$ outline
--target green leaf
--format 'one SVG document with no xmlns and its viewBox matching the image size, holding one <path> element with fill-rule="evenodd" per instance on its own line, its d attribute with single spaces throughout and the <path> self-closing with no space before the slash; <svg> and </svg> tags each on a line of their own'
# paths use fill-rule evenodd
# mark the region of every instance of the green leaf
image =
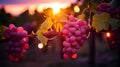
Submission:
<svg viewBox="0 0 120 67">
<path fill-rule="evenodd" d="M 50 29 L 52 27 L 53 23 L 50 17 L 47 17 L 45 21 L 40 25 L 40 30 L 43 32 L 47 32 L 49 28 Z"/>
<path fill-rule="evenodd" d="M 46 46 L 48 41 L 48 37 L 47 39 L 43 34 L 42 31 L 39 30 L 37 32 L 36 31 L 37 37 L 41 42 L 44 46 Z"/>
<path fill-rule="evenodd" d="M 80 14 L 82 15 L 78 15 L 78 19 L 80 19 L 85 20 L 85 16 L 86 17 L 84 13 Z"/>
<path fill-rule="evenodd" d="M 99 14 L 95 14 L 93 17 L 93 20 L 92 25 L 96 30 L 96 32 L 99 32 L 103 30 L 108 30 L 109 26 L 109 23 L 110 17 L 108 13 L 103 13 Z"/>
<path fill-rule="evenodd" d="M 44 9 L 43 11 L 46 16 L 52 18 L 54 17 L 53 10 L 52 8 L 46 8 L 48 9 Z"/>
<path fill-rule="evenodd" d="M 4 31 L 5 31 L 7 27 L 3 26 L 0 26 L 0 39 L 3 39 Z"/>
<path fill-rule="evenodd" d="M 48 30 L 52 28 L 53 23 L 50 17 L 47 17 L 45 21 L 40 25 L 40 29 L 36 32 L 38 38 L 41 42 L 42 43 L 44 44 L 42 45 L 47 45 L 48 38 L 47 38 L 42 34 L 49 31 Z"/>
<path fill-rule="evenodd" d="M 54 30 L 55 28 L 56 32 L 61 32 L 66 21 L 67 22 L 68 21 L 67 16 L 66 18 L 65 14 L 60 13 L 62 14 L 57 14 L 55 17 L 53 24 Z"/>
<path fill-rule="evenodd" d="M 97 11 L 97 6 L 96 8 L 97 5 L 92 2 L 91 1 L 89 8 L 90 6 L 90 10 L 94 13 L 98 12 Z"/>
</svg>

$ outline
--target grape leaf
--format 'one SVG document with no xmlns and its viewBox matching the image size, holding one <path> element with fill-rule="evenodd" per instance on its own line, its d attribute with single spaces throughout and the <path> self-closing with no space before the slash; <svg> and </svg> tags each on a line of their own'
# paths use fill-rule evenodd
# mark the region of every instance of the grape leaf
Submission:
<svg viewBox="0 0 120 67">
<path fill-rule="evenodd" d="M 63 28 L 63 25 L 66 24 L 64 23 L 68 21 L 67 17 L 63 14 L 59 14 L 59 16 L 58 14 L 54 20 L 53 28 L 54 27 L 56 31 L 57 32 L 61 32 Z"/>
<path fill-rule="evenodd" d="M 42 43 L 45 45 L 47 45 L 48 38 L 47 38 L 42 34 L 45 32 L 46 32 L 52 27 L 53 23 L 50 17 L 47 17 L 45 21 L 41 24 L 40 28 L 36 33 L 38 38 L 41 42 Z"/>
<path fill-rule="evenodd" d="M 35 33 L 37 34 L 37 37 L 41 42 L 45 47 L 47 44 L 48 38 L 46 38 L 43 34 L 41 30 L 39 30 Z"/>
<path fill-rule="evenodd" d="M 85 20 L 85 16 L 86 17 L 84 13 L 80 14 L 82 15 L 78 15 L 78 19 L 80 19 Z"/>
<path fill-rule="evenodd" d="M 52 8 L 46 8 L 48 9 L 44 9 L 43 11 L 46 16 L 49 17 L 53 18 L 54 17 L 53 10 Z"/>
<path fill-rule="evenodd" d="M 52 27 L 53 23 L 50 17 L 47 17 L 45 21 L 41 24 L 40 29 L 42 32 L 47 32 L 49 28 L 50 29 Z"/>
<path fill-rule="evenodd" d="M 3 39 L 4 31 L 5 31 L 7 27 L 3 26 L 0 26 L 0 39 Z"/>
<path fill-rule="evenodd" d="M 65 15 L 65 14 L 60 14 L 56 16 L 55 20 L 58 22 L 64 23 L 69 20 L 67 18 Z"/>
<path fill-rule="evenodd" d="M 100 32 L 102 30 L 108 30 L 109 26 L 109 23 L 108 23 L 110 19 L 110 17 L 108 13 L 103 13 L 99 14 L 95 14 L 93 17 L 93 20 L 92 25 L 96 30 L 96 32 Z"/>
<path fill-rule="evenodd" d="M 111 26 L 112 30 L 115 30 L 119 28 L 120 26 L 120 20 L 113 18 L 112 17 L 109 21 L 109 25 Z"/>
<path fill-rule="evenodd" d="M 97 11 L 97 8 L 95 3 L 91 2 L 89 8 L 90 6 L 90 10 L 94 13 L 98 12 Z"/>
<path fill-rule="evenodd" d="M 63 28 L 63 25 L 65 25 L 60 22 L 56 22 L 58 23 L 54 23 L 53 27 L 55 28 L 56 32 L 61 32 Z"/>
</svg>

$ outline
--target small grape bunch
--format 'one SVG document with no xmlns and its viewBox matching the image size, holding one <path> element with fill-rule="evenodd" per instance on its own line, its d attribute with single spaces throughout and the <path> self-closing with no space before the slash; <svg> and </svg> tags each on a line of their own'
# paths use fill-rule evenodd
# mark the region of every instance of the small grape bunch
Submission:
<svg viewBox="0 0 120 67">
<path fill-rule="evenodd" d="M 71 22 L 67 22 L 64 26 L 62 32 L 63 36 L 65 39 L 65 41 L 63 41 L 63 52 L 64 54 L 63 55 L 64 59 L 69 59 L 71 56 L 73 59 L 77 58 L 77 51 L 83 44 L 87 38 L 88 28 L 87 22 L 83 20 L 76 20 L 78 21 Z"/>
<path fill-rule="evenodd" d="M 19 62 L 20 59 L 23 58 L 24 54 L 25 56 L 26 51 L 29 47 L 28 41 L 28 37 L 27 37 L 28 35 L 27 31 L 22 28 L 24 27 L 17 27 L 13 24 L 10 24 L 9 26 L 5 31 L 4 37 L 9 40 L 7 47 L 8 56 L 9 60 L 15 62 Z"/>
<path fill-rule="evenodd" d="M 101 14 L 101 13 L 105 12 L 109 14 L 111 18 L 120 18 L 120 8 L 113 7 L 109 4 L 111 3 L 101 3 L 97 6 L 98 12 L 97 10 L 97 14 Z"/>
</svg>

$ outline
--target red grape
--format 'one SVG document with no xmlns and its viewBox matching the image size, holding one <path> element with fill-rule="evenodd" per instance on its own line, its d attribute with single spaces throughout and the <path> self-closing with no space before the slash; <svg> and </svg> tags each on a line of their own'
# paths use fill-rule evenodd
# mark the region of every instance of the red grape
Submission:
<svg viewBox="0 0 120 67">
<path fill-rule="evenodd" d="M 23 32 L 24 31 L 23 27 L 18 27 L 17 30 L 19 32 Z"/>
<path fill-rule="evenodd" d="M 71 36 L 70 39 L 71 43 L 72 42 L 76 41 L 76 37 L 75 36 Z"/>
<path fill-rule="evenodd" d="M 14 24 L 10 24 L 9 27 L 9 28 L 11 31 L 14 26 L 15 28 L 15 25 Z"/>
<path fill-rule="evenodd" d="M 69 30 L 71 33 L 75 33 L 76 32 L 76 28 L 69 28 Z"/>
<path fill-rule="evenodd" d="M 63 55 L 64 59 L 67 59 L 65 60 L 69 59 L 69 55 L 65 53 Z"/>
<path fill-rule="evenodd" d="M 80 36 L 81 34 L 81 30 L 80 32 L 79 30 L 75 32 L 75 36 Z"/>
<path fill-rule="evenodd" d="M 76 21 L 76 18 L 72 15 L 71 15 L 68 17 L 69 21 Z"/>
</svg>

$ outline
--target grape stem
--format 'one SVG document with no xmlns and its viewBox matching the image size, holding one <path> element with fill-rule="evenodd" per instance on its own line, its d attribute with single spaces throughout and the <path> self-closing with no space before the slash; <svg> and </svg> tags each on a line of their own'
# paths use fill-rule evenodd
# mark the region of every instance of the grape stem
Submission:
<svg viewBox="0 0 120 67">
<path fill-rule="evenodd" d="M 92 13 L 90 9 L 91 0 L 89 0 L 88 3 L 88 7 L 87 7 L 89 11 L 88 20 L 87 18 L 89 29 L 90 27 L 89 31 L 90 29 L 90 34 L 88 39 L 89 43 L 89 61 L 90 67 L 95 67 L 95 31 L 91 26 L 92 22 L 91 18 L 92 20 Z"/>
</svg>

